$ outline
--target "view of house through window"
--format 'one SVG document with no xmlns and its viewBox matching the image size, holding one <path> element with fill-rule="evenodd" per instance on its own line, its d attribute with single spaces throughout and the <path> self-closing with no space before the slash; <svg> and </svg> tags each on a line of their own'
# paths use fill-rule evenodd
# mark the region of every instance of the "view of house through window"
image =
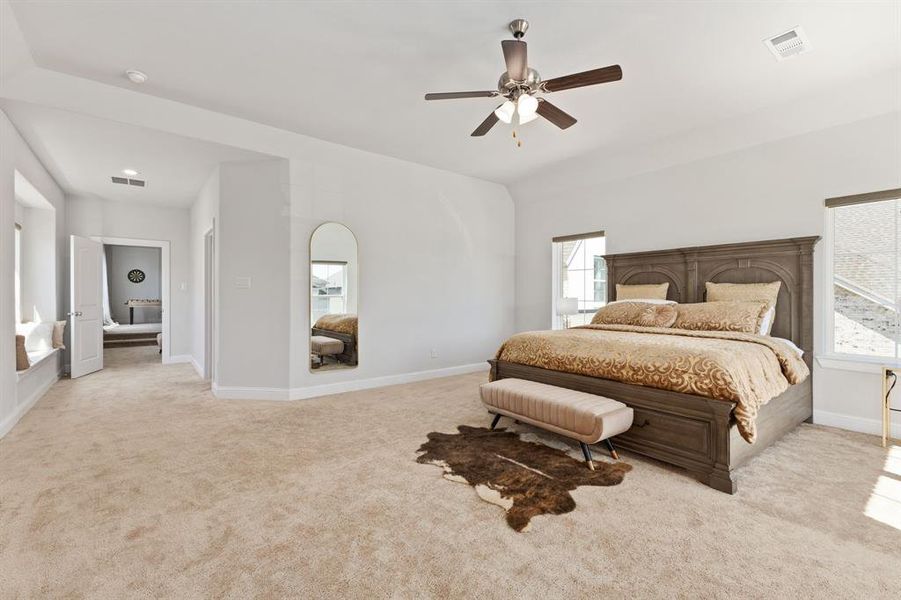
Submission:
<svg viewBox="0 0 901 600">
<path fill-rule="evenodd" d="M 326 314 L 342 314 L 347 312 L 347 263 L 334 261 L 312 261 L 311 266 L 312 273 L 311 298 L 311 323 L 315 323 L 321 317 Z"/>
<path fill-rule="evenodd" d="M 603 231 L 579 236 L 566 236 L 554 239 L 552 244 L 553 258 L 553 328 L 557 329 L 590 323 L 595 312 L 607 302 L 607 277 L 606 264 L 603 256 L 605 252 L 605 237 Z"/>
<path fill-rule="evenodd" d="M 842 205 L 831 208 L 831 229 L 833 322 L 831 350 L 835 353 L 885 358 L 899 358 L 899 279 L 901 228 L 901 199 L 890 199 L 879 201 Z"/>
</svg>

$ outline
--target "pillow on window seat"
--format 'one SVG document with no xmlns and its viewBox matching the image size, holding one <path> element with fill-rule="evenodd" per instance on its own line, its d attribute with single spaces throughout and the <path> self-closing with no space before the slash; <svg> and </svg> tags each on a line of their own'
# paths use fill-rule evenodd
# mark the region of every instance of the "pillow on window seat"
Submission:
<svg viewBox="0 0 901 600">
<path fill-rule="evenodd" d="M 16 334 L 25 336 L 25 349 L 29 352 L 48 351 L 53 349 L 53 333 L 55 322 L 44 322 L 38 323 L 30 322 L 16 325 Z"/>
<path fill-rule="evenodd" d="M 55 321 L 54 323 L 52 335 L 52 347 L 55 349 L 65 349 L 64 340 L 64 331 L 68 321 L 63 320 L 61 321 Z"/>
<path fill-rule="evenodd" d="M 30 362 L 25 347 L 25 337 L 22 335 L 16 335 L 16 370 L 19 371 L 27 370 L 30 366 Z"/>
</svg>

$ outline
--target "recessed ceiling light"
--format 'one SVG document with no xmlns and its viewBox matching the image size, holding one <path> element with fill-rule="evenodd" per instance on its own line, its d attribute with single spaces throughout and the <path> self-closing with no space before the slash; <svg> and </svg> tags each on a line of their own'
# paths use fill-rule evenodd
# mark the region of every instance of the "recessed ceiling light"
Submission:
<svg viewBox="0 0 901 600">
<path fill-rule="evenodd" d="M 133 69 L 128 69 L 125 73 L 129 80 L 137 84 L 142 84 L 148 80 L 148 76 L 141 71 Z"/>
<path fill-rule="evenodd" d="M 138 171 L 137 171 L 133 169 L 127 168 L 122 170 L 122 173 L 128 176 L 132 177 L 138 175 Z"/>
</svg>

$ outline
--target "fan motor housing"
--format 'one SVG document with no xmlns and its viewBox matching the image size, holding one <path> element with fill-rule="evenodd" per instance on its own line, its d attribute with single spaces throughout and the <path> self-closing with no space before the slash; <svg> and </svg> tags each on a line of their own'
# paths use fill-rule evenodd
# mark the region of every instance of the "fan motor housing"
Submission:
<svg viewBox="0 0 901 600">
<path fill-rule="evenodd" d="M 517 89 L 533 91 L 538 91 L 541 81 L 540 74 L 534 69 L 528 67 L 526 79 L 523 81 L 518 81 L 511 79 L 506 71 L 500 76 L 498 83 L 498 89 L 501 94 L 506 94 Z"/>
</svg>

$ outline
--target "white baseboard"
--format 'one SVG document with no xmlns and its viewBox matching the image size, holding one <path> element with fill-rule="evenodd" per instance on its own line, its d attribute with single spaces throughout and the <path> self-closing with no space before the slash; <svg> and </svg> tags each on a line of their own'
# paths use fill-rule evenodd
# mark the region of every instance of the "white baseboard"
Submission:
<svg viewBox="0 0 901 600">
<path fill-rule="evenodd" d="M 32 392 L 28 398 L 23 402 L 19 403 L 15 410 L 8 416 L 0 422 L 0 438 L 3 438 L 37 402 L 59 379 L 58 372 L 55 376 L 50 378 L 38 388 Z"/>
<path fill-rule="evenodd" d="M 814 409 L 813 416 L 814 423 L 858 432 L 872 434 L 882 436 L 882 422 L 877 419 L 871 419 Z M 893 413 L 893 420 L 891 432 L 893 438 L 897 438 L 901 439 L 901 413 Z"/>
<path fill-rule="evenodd" d="M 231 400 L 266 400 L 285 401 L 289 400 L 289 390 L 285 388 L 248 387 L 234 386 L 220 386 L 214 382 L 211 385 L 211 390 L 215 398 Z"/>
<path fill-rule="evenodd" d="M 170 364 L 189 363 L 193 362 L 193 357 L 190 355 L 173 355 L 163 360 L 163 364 Z"/>
<path fill-rule="evenodd" d="M 485 362 L 423 371 L 326 384 L 297 388 L 274 388 L 222 386 L 213 383 L 211 387 L 213 393 L 217 398 L 228 399 L 291 401 L 394 385 L 489 370 Z"/>
<path fill-rule="evenodd" d="M 190 361 L 198 376 L 202 379 L 204 378 L 203 368 L 200 365 L 192 355 Z"/>
</svg>

